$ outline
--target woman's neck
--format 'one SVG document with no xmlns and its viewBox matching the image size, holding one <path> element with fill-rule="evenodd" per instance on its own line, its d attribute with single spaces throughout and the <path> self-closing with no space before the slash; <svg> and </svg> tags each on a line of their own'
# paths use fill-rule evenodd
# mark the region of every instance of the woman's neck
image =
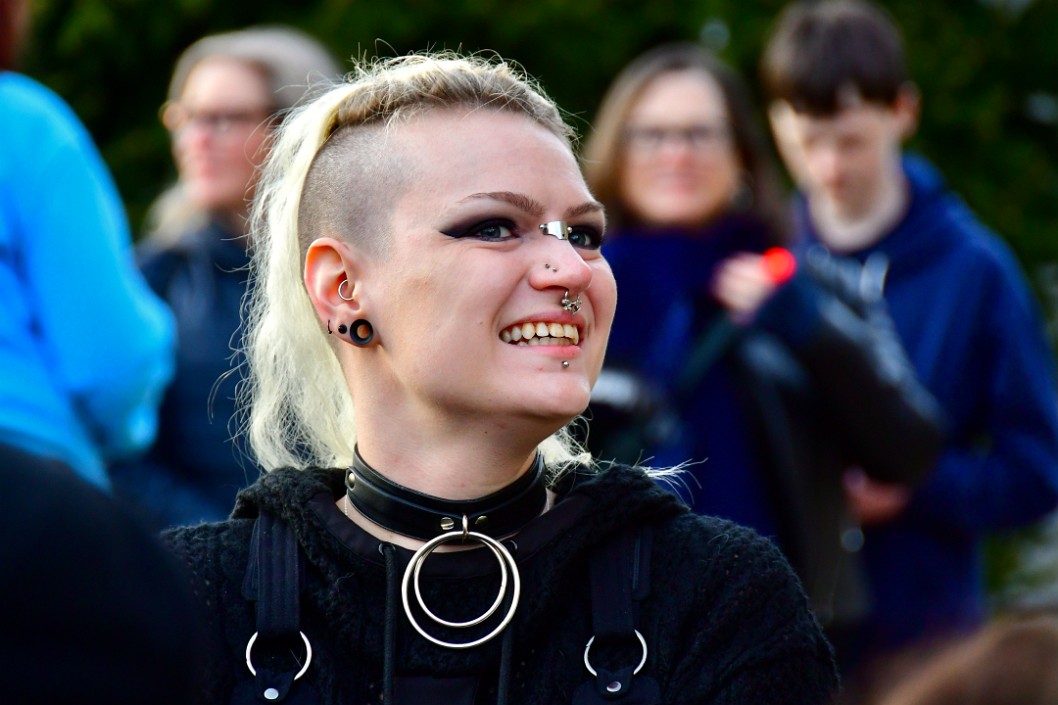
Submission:
<svg viewBox="0 0 1058 705">
<path fill-rule="evenodd" d="M 376 443 L 373 439 L 360 437 L 358 451 L 362 459 L 376 472 L 392 482 L 420 493 L 447 500 L 470 500 L 488 496 L 509 486 L 531 469 L 537 453 L 535 447 L 524 451 L 501 452 L 482 443 L 460 443 L 456 438 L 441 446 L 426 447 L 412 442 Z M 423 540 L 400 534 L 371 520 L 355 507 L 346 493 L 337 503 L 340 510 L 359 527 L 379 540 L 414 550 L 424 544 Z M 549 490 L 544 512 L 553 504 L 553 497 Z"/>
<path fill-rule="evenodd" d="M 361 435 L 358 442 L 359 451 L 364 460 L 378 472 L 393 482 L 422 493 L 449 500 L 473 499 L 491 494 L 510 484 L 530 468 L 536 452 L 536 445 L 500 447 L 493 443 L 483 443 L 478 439 L 451 438 L 442 443 L 429 444 L 411 438 L 380 441 L 370 436 Z"/>
</svg>

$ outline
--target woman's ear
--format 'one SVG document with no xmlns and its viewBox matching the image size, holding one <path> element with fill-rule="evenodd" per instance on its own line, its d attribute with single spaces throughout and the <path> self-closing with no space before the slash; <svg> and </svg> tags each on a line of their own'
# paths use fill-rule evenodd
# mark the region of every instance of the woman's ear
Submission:
<svg viewBox="0 0 1058 705">
<path fill-rule="evenodd" d="M 359 316 L 361 308 L 359 296 L 362 285 L 360 279 L 362 265 L 357 254 L 352 251 L 348 244 L 334 238 L 324 237 L 314 241 L 307 250 L 304 271 L 304 283 L 311 302 L 322 324 L 330 323 L 332 329 L 342 322 L 348 323 Z"/>
</svg>

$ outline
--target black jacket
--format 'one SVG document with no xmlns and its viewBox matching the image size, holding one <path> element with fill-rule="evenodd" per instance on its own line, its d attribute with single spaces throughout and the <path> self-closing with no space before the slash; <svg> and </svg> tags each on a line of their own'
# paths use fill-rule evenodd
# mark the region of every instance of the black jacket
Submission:
<svg viewBox="0 0 1058 705">
<path fill-rule="evenodd" d="M 598 475 L 564 475 L 555 507 L 524 528 L 511 542 L 522 579 L 522 599 L 512 624 L 508 703 L 569 704 L 575 689 L 590 680 L 582 658 L 593 628 L 587 564 L 599 547 L 628 526 L 650 526 L 653 535 L 649 575 L 650 595 L 641 603 L 638 625 L 649 647 L 645 672 L 660 685 L 661 703 L 681 704 L 766 702 L 817 705 L 828 700 L 838 683 L 831 653 L 793 572 L 772 544 L 731 523 L 693 515 L 639 471 L 617 466 Z M 313 646 L 313 661 L 304 679 L 329 703 L 378 703 L 387 664 L 395 677 L 471 675 L 482 680 L 477 703 L 494 703 L 500 639 L 462 652 L 433 646 L 413 631 L 402 611 L 393 572 L 389 579 L 379 543 L 348 520 L 334 503 L 344 490 L 341 470 L 274 471 L 242 494 L 231 521 L 171 531 L 166 540 L 194 574 L 192 585 L 211 622 L 211 671 L 200 704 L 226 704 L 251 678 L 245 663 L 246 644 L 255 630 L 254 606 L 242 591 L 257 512 L 265 508 L 292 526 L 307 563 L 301 611 L 301 627 Z M 424 598 L 438 614 L 457 616 L 471 605 L 487 605 L 495 593 L 496 562 L 486 550 L 430 555 L 423 574 Z M 384 632 L 396 609 L 395 653 L 386 653 Z M 411 553 L 397 548 L 398 575 Z"/>
<path fill-rule="evenodd" d="M 702 379 L 716 365 L 721 365 L 736 393 L 736 408 L 731 410 L 752 445 L 757 465 L 727 471 L 759 472 L 777 541 L 803 580 L 814 610 L 824 625 L 847 625 L 861 619 L 868 608 L 857 554 L 863 537 L 846 510 L 842 482 L 844 471 L 857 466 L 877 481 L 908 484 L 919 482 L 933 466 L 943 443 L 943 422 L 936 402 L 916 380 L 880 297 L 884 270 L 877 261 L 867 268 L 815 252 L 803 263 L 797 274 L 777 291 L 748 326 L 734 325 L 714 301 L 703 295 L 695 306 L 697 338 L 677 381 L 667 389 L 647 388 L 635 398 L 639 407 L 618 409 L 597 389 L 593 396 L 592 448 L 602 456 L 628 460 L 665 444 L 667 434 L 682 432 L 694 436 L 694 423 L 709 424 L 717 420 L 699 409 Z M 695 487 L 696 473 L 715 470 L 707 464 L 689 465 L 681 493 L 697 510 L 709 512 L 708 492 Z M 702 460 L 710 453 L 704 446 L 691 460 Z"/>
</svg>

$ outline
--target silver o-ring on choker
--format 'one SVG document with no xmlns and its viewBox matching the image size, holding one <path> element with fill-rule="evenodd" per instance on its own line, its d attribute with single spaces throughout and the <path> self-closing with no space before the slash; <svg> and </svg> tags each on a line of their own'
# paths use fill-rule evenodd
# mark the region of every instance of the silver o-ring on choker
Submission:
<svg viewBox="0 0 1058 705">
<path fill-rule="evenodd" d="M 404 611 L 410 623 L 420 635 L 434 644 L 451 649 L 467 649 L 486 643 L 501 633 L 512 620 L 520 598 L 520 577 L 516 563 L 505 546 L 486 534 L 470 531 L 468 518 L 464 515 L 462 519 L 462 529 L 448 532 L 431 539 L 416 551 L 405 570 L 402 582 L 401 595 Z M 501 582 L 496 600 L 482 615 L 465 622 L 453 622 L 442 619 L 434 614 L 425 604 L 419 584 L 421 566 L 432 552 L 441 545 L 457 539 L 461 541 L 473 539 L 490 548 L 499 562 L 501 571 Z M 498 610 L 506 597 L 508 582 L 512 584 L 510 604 L 500 623 L 489 633 L 475 640 L 464 642 L 447 642 L 428 633 L 417 621 L 411 608 L 409 593 L 409 583 L 413 583 L 413 591 L 419 607 L 425 615 L 438 624 L 455 629 L 468 628 L 480 624 L 494 615 Z"/>
</svg>

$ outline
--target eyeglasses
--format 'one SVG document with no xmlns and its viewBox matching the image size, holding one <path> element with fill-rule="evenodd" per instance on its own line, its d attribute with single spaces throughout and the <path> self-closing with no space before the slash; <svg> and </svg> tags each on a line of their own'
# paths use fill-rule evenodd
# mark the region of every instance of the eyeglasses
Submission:
<svg viewBox="0 0 1058 705">
<path fill-rule="evenodd" d="M 700 124 L 683 127 L 666 127 L 654 126 L 630 127 L 625 130 L 624 141 L 627 147 L 632 151 L 644 154 L 656 153 L 667 143 L 685 146 L 695 152 L 703 153 L 717 148 L 727 143 L 731 136 L 728 126 Z"/>
<path fill-rule="evenodd" d="M 208 129 L 212 134 L 219 135 L 227 134 L 237 128 L 254 127 L 262 123 L 273 110 L 269 107 L 264 106 L 252 108 L 224 110 L 209 110 L 195 111 L 176 101 L 170 101 L 163 105 L 159 112 L 162 123 L 169 132 L 176 135 L 195 125 Z"/>
</svg>

